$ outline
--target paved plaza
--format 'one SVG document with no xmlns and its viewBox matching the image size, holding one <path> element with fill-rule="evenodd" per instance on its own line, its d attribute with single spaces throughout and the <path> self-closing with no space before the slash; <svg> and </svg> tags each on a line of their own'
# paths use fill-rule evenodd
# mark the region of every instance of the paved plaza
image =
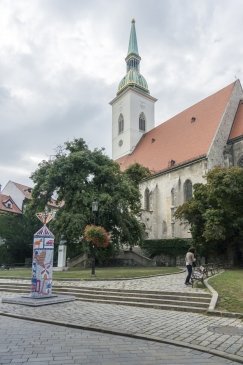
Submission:
<svg viewBox="0 0 243 365">
<path fill-rule="evenodd" d="M 53 285 L 55 286 L 66 285 L 75 287 L 78 286 L 87 287 L 104 288 L 108 288 L 138 290 L 154 290 L 165 291 L 188 292 L 206 292 L 201 289 L 195 289 L 184 285 L 186 274 L 185 272 L 181 273 L 168 275 L 150 277 L 138 279 L 117 280 L 101 281 L 103 280 L 91 281 L 54 281 Z M 12 280 L 4 279 L 0 279 L 0 282 L 12 282 Z M 28 283 L 31 281 L 21 280 L 14 280 L 17 282 L 21 283 L 23 282 Z"/>
<path fill-rule="evenodd" d="M 86 302 L 77 300 L 73 302 L 52 305 L 35 308 L 12 304 L 0 303 L 0 310 L 1 330 L 8 323 L 6 331 L 10 333 L 16 340 L 16 357 L 18 352 L 18 340 L 21 344 L 21 333 L 28 336 L 28 327 L 33 329 L 30 341 L 34 341 L 35 334 L 40 341 L 48 338 L 50 342 L 46 342 L 50 351 L 48 363 L 52 364 L 53 358 L 57 352 L 51 350 L 56 348 L 57 344 L 62 347 L 65 358 L 55 364 L 121 364 L 126 363 L 133 364 L 233 364 L 238 362 L 243 363 L 243 324 L 240 319 L 205 315 L 193 313 L 133 307 L 118 305 Z M 186 291 L 197 290 L 184 286 L 184 274 L 180 274 L 141 279 L 113 281 L 79 282 L 55 282 L 54 285 L 64 285 L 117 288 L 128 289 Z M 76 355 L 83 349 L 87 356 L 80 362 L 73 354 L 72 344 Z M 37 359 L 30 358 L 28 364 L 33 363 L 38 364 Z M 13 296 L 13 293 L 2 292 L 1 296 Z M 32 353 L 38 357 L 38 345 Z M 221 355 L 225 357 L 219 359 L 214 355 Z M 29 322 L 29 320 L 36 320 L 41 322 Z M 11 362 L 0 362 L 0 364 L 7 364 Z M 84 340 L 92 337 L 92 341 Z M 25 322 L 19 318 L 26 318 Z M 109 363 L 107 356 L 111 356 Z M 199 353 L 195 350 L 204 350 Z M 48 337 L 49 330 L 52 335 Z M 1 345 L 2 352 L 5 347 Z M 100 357 L 97 349 L 100 349 Z M 12 354 L 9 346 L 9 353 Z M 12 335 L 16 332 L 16 337 Z M 1 336 L 2 341 L 5 336 Z"/>
<path fill-rule="evenodd" d="M 125 337 L 104 334 L 52 325 L 26 321 L 0 316 L 0 334 L 1 338 L 0 349 L 0 364 L 16 364 L 41 365 L 75 364 L 106 365 L 149 365 L 147 364 L 159 365 L 163 364 L 170 365 L 175 364 L 186 365 L 194 364 L 207 365 L 232 365 L 237 363 L 231 361 L 189 349 L 172 346 L 144 340 L 133 339 Z"/>
</svg>

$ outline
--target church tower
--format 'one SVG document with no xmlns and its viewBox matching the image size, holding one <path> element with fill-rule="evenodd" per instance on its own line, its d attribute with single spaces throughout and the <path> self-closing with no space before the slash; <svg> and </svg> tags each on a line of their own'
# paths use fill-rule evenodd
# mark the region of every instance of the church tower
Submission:
<svg viewBox="0 0 243 365">
<path fill-rule="evenodd" d="M 147 83 L 145 79 L 140 73 L 140 64 L 141 58 L 138 52 L 137 40 L 135 26 L 135 20 L 132 19 L 130 36 L 127 56 L 125 59 L 127 66 L 127 72 L 119 84 L 118 88 L 117 95 L 110 103 L 112 106 L 112 158 L 115 160 L 132 152 L 143 135 L 145 133 L 154 128 L 154 104 L 157 100 L 150 95 Z"/>
</svg>

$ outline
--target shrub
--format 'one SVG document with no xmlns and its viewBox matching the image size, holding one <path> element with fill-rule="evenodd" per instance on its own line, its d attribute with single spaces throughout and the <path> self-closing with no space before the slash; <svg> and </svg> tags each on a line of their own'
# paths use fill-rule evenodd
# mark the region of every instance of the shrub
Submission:
<svg viewBox="0 0 243 365">
<path fill-rule="evenodd" d="M 139 246 L 147 253 L 149 257 L 153 258 L 153 257 L 161 255 L 176 256 L 184 255 L 187 251 L 190 246 L 192 246 L 192 239 L 186 239 L 175 238 L 171 239 L 154 239 L 146 240 Z"/>
<path fill-rule="evenodd" d="M 92 244 L 96 247 L 102 247 L 104 248 L 109 246 L 110 240 L 109 234 L 107 232 L 103 227 L 94 225 L 87 225 L 84 230 L 84 239 L 88 242 Z"/>
</svg>

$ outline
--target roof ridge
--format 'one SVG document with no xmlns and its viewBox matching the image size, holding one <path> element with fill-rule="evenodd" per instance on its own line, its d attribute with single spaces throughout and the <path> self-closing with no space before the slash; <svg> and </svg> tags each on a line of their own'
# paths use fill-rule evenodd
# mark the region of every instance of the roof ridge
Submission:
<svg viewBox="0 0 243 365">
<path fill-rule="evenodd" d="M 163 124 L 163 125 L 169 122 L 176 117 L 194 107 L 208 99 L 222 92 L 229 87 L 232 86 L 232 91 L 233 89 L 233 84 L 234 86 L 236 82 L 240 80 L 237 80 L 230 84 L 229 84 L 216 92 L 215 92 L 204 98 L 192 105 L 188 107 L 180 112 L 179 112 L 173 116 L 163 122 L 162 122 L 151 130 L 145 133 L 144 135 L 148 134 L 158 128 Z"/>
<path fill-rule="evenodd" d="M 16 185 L 28 188 L 32 189 L 33 188 L 29 186 L 24 184 L 19 183 L 12 181 L 10 181 Z"/>
</svg>

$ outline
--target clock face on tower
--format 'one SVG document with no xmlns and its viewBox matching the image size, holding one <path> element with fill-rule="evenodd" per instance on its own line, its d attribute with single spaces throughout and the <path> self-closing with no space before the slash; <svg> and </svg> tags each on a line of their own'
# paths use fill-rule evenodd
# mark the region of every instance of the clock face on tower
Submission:
<svg viewBox="0 0 243 365">
<path fill-rule="evenodd" d="M 123 139 L 119 140 L 118 145 L 121 147 L 123 144 L 123 140 L 121 140 Z"/>
</svg>

